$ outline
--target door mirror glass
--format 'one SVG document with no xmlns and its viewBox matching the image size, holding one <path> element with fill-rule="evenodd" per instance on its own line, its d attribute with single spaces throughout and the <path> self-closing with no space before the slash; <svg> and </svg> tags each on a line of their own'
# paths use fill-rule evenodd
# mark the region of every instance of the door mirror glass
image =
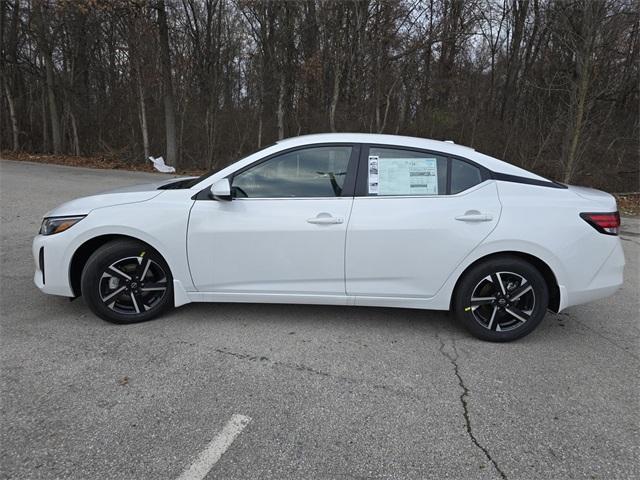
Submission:
<svg viewBox="0 0 640 480">
<path fill-rule="evenodd" d="M 210 196 L 217 200 L 224 200 L 228 201 L 232 200 L 230 184 L 228 178 L 224 178 L 215 182 L 210 188 Z"/>
</svg>

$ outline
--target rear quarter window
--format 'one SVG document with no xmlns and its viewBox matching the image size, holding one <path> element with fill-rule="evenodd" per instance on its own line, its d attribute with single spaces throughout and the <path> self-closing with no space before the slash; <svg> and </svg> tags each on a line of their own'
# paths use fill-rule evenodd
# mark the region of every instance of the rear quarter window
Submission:
<svg viewBox="0 0 640 480">
<path fill-rule="evenodd" d="M 464 161 L 451 158 L 451 187 L 450 194 L 456 194 L 466 190 L 482 182 L 482 171 L 477 167 Z"/>
</svg>

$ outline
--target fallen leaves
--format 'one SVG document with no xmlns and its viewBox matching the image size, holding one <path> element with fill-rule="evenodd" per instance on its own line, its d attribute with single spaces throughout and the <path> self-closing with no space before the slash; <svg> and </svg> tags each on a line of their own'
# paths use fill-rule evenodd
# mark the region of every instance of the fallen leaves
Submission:
<svg viewBox="0 0 640 480">
<path fill-rule="evenodd" d="M 640 216 L 640 193 L 631 193 L 627 194 L 615 194 L 618 205 L 618 208 L 621 215 L 632 216 Z"/>
</svg>

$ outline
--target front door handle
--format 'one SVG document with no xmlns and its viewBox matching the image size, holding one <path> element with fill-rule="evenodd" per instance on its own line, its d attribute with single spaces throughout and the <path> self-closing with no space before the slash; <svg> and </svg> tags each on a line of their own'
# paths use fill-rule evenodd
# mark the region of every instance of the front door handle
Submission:
<svg viewBox="0 0 640 480">
<path fill-rule="evenodd" d="M 494 217 L 490 214 L 485 214 L 480 212 L 476 210 L 471 210 L 464 213 L 466 214 L 455 217 L 455 219 L 459 221 L 472 222 L 478 222 L 491 221 Z"/>
<path fill-rule="evenodd" d="M 344 220 L 339 217 L 333 217 L 331 214 L 323 212 L 314 217 L 307 219 L 307 222 L 313 224 L 325 225 L 334 224 L 342 224 Z"/>
</svg>

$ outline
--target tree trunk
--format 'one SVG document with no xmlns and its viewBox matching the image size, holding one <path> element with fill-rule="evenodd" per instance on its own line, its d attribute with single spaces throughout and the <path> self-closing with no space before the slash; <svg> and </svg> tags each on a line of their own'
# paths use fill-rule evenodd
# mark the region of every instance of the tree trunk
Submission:
<svg viewBox="0 0 640 480">
<path fill-rule="evenodd" d="M 259 87 L 259 102 L 257 115 L 258 117 L 258 135 L 257 144 L 258 142 L 257 148 L 260 149 L 262 144 L 263 122 L 264 100 L 264 86 L 261 84 Z"/>
<path fill-rule="evenodd" d="M 34 12 L 37 23 L 38 33 L 38 48 L 44 61 L 46 80 L 46 84 L 50 118 L 53 149 L 53 154 L 60 154 L 62 149 L 62 140 L 60 120 L 56 103 L 54 65 L 53 64 L 51 50 L 47 36 L 47 30 L 42 9 L 42 1 L 35 2 Z"/>
<path fill-rule="evenodd" d="M 144 91 L 141 79 L 141 73 L 139 65 L 136 72 L 139 101 L 139 116 L 142 136 L 144 155 L 145 162 L 149 160 L 150 155 L 149 140 L 147 120 L 145 99 L 144 96 Z"/>
<path fill-rule="evenodd" d="M 158 21 L 160 44 L 160 52 L 162 67 L 162 80 L 164 92 L 165 133 L 166 137 L 166 160 L 168 165 L 175 166 L 178 171 L 177 158 L 176 127 L 175 100 L 173 90 L 172 74 L 167 20 L 164 0 L 158 0 Z"/>
<path fill-rule="evenodd" d="M 379 128 L 377 133 L 383 133 L 386 127 L 388 116 L 389 111 L 391 103 L 391 97 L 398 81 L 402 77 L 398 76 L 391 86 L 386 96 L 386 101 L 384 113 L 381 124 Z"/>
<path fill-rule="evenodd" d="M 409 100 L 409 89 L 405 86 L 402 90 L 400 101 L 399 109 L 395 131 L 396 136 L 404 126 Z"/>
<path fill-rule="evenodd" d="M 76 117 L 73 112 L 69 104 L 69 114 L 71 122 L 73 141 L 73 148 L 75 156 L 80 156 L 80 146 L 78 133 Z"/>
<path fill-rule="evenodd" d="M 213 170 L 217 162 L 216 155 L 216 138 L 218 126 L 216 110 L 214 106 L 211 116 L 211 125 L 209 133 L 210 153 L 211 151 L 210 157 L 209 155 L 207 166 L 209 170 Z"/>
<path fill-rule="evenodd" d="M 60 121 L 57 108 L 54 86 L 54 76 L 52 60 L 50 56 L 46 56 L 45 59 L 46 79 L 50 118 L 51 122 L 52 133 L 53 153 L 56 154 L 60 154 L 62 149 L 62 143 Z"/>
<path fill-rule="evenodd" d="M 178 149 L 179 154 L 178 161 L 179 165 L 184 165 L 183 158 L 183 143 L 184 125 L 184 121 L 186 114 L 186 103 L 183 102 L 182 105 L 183 107 L 180 113 L 180 123 Z"/>
<path fill-rule="evenodd" d="M 8 83 L 5 82 L 5 92 L 9 109 L 10 119 L 12 130 L 12 147 L 13 151 L 19 151 L 19 131 L 17 118 L 16 114 L 14 101 L 9 87 Z"/>
<path fill-rule="evenodd" d="M 570 126 L 568 131 L 566 160 L 563 181 L 565 183 L 569 183 L 575 171 L 577 162 L 579 143 L 581 139 L 584 124 L 585 110 L 589 88 L 589 73 L 587 72 L 588 66 L 585 65 L 581 70 L 580 79 L 574 90 L 572 96 L 570 112 Z"/>
<path fill-rule="evenodd" d="M 565 138 L 564 152 L 565 162 L 563 177 L 564 183 L 569 183 L 575 173 L 579 159 L 579 146 L 582 140 L 585 122 L 588 111 L 588 96 L 590 92 L 593 73 L 592 69 L 595 44 L 598 33 L 598 27 L 603 11 L 602 4 L 585 0 L 581 7 L 581 21 L 577 31 L 573 32 L 575 49 L 575 80 L 571 88 L 569 111 L 568 126 Z"/>
<path fill-rule="evenodd" d="M 0 100 L 5 90 L 5 75 L 6 65 L 4 55 L 5 48 L 1 48 L 0 49 Z M 5 35 L 4 31 L 5 11 L 6 3 L 3 1 L 0 2 L 0 42 L 3 42 L 3 47 L 4 47 L 4 43 Z M 2 151 L 4 126 L 4 114 L 1 99 L 0 101 L 0 151 Z M 7 98 L 9 101 L 9 94 Z M 11 106 L 9 106 L 10 110 Z"/>
<path fill-rule="evenodd" d="M 330 128 L 331 132 L 336 132 L 335 116 L 340 94 L 340 73 L 339 68 L 336 61 L 336 67 L 334 70 L 334 77 L 333 90 L 331 102 L 330 106 L 329 117 Z"/>
<path fill-rule="evenodd" d="M 49 149 L 49 142 L 48 127 L 46 107 L 46 93 L 44 87 L 41 95 L 42 117 L 42 151 L 46 153 Z"/>
<path fill-rule="evenodd" d="M 529 7 L 529 0 L 518 0 L 513 2 L 513 32 L 507 63 L 507 73 L 504 88 L 504 92 L 500 112 L 500 119 L 504 119 L 506 111 L 511 105 L 510 101 L 517 87 L 516 80 L 519 74 L 521 65 L 521 49 Z"/>
<path fill-rule="evenodd" d="M 284 72 L 281 72 L 280 87 L 278 102 L 277 114 L 278 132 L 278 137 L 281 141 L 284 137 L 284 105 L 285 83 L 285 76 Z"/>
<path fill-rule="evenodd" d="M 261 110 L 259 110 L 258 117 L 258 143 L 257 148 L 259 149 L 261 148 L 262 140 L 262 131 L 263 127 L 262 114 Z"/>
</svg>

